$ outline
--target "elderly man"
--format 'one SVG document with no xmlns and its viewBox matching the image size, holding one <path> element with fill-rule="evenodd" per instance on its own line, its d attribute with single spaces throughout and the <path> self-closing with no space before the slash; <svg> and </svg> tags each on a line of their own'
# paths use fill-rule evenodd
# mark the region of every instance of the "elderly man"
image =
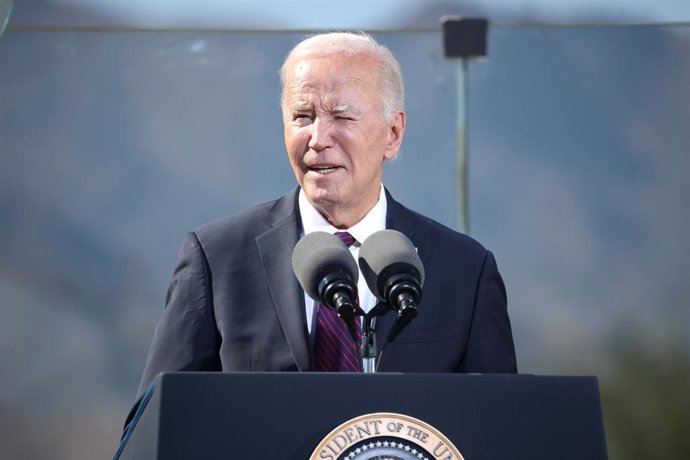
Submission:
<svg viewBox="0 0 690 460">
<path fill-rule="evenodd" d="M 291 253 L 302 235 L 318 230 L 346 232 L 354 254 L 369 235 L 386 227 L 405 233 L 417 249 L 426 269 L 426 284 L 417 319 L 389 347 L 379 363 L 379 371 L 410 372 L 517 372 L 504 287 L 492 254 L 475 241 L 406 208 L 394 200 L 381 184 L 383 163 L 397 155 L 405 129 L 403 86 L 400 67 L 390 51 L 365 34 L 331 33 L 310 37 L 292 49 L 280 71 L 283 85 L 282 106 L 286 150 L 299 187 L 275 201 L 208 224 L 187 235 L 169 286 L 165 310 L 154 336 L 140 388 L 140 394 L 158 373 L 166 371 L 296 371 L 329 370 L 318 362 L 323 309 L 303 293 L 291 268 Z M 368 311 L 376 301 L 363 282 L 359 284 L 360 305 Z M 386 334 L 394 319 L 383 317 L 376 331 Z"/>
</svg>

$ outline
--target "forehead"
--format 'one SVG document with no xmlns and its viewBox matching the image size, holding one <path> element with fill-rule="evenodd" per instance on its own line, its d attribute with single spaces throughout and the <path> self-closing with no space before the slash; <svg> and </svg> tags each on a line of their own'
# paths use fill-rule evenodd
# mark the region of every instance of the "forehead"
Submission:
<svg viewBox="0 0 690 460">
<path fill-rule="evenodd" d="M 368 97 L 379 92 L 379 74 L 376 63 L 373 58 L 363 55 L 339 53 L 331 54 L 305 53 L 292 58 L 287 69 L 285 83 L 285 92 L 287 97 L 318 93 L 338 95 L 351 95 L 362 94 Z"/>
</svg>

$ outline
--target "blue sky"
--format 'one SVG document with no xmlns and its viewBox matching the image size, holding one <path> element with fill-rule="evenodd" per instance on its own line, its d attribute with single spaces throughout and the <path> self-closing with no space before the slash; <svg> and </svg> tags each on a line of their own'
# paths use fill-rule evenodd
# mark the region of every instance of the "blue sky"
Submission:
<svg viewBox="0 0 690 460">
<path fill-rule="evenodd" d="M 457 1 L 415 0 L 297 0 L 250 0 L 235 1 L 201 0 L 196 1 L 168 0 L 129 1 L 117 0 L 24 0 L 16 4 L 12 23 L 18 26 L 27 25 L 58 26 L 158 28 L 229 29 L 252 30 L 261 29 L 300 30 L 309 29 L 430 29 L 437 28 L 439 19 L 443 14 L 487 17 L 498 23 L 535 22 L 564 24 L 598 22 L 633 23 L 690 22 L 690 3 L 686 0 L 529 0 L 479 0 Z"/>
</svg>

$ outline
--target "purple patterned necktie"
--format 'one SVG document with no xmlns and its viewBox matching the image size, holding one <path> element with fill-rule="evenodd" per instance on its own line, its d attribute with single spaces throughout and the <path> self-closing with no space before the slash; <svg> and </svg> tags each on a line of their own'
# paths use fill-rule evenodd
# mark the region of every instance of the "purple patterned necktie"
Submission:
<svg viewBox="0 0 690 460">
<path fill-rule="evenodd" d="M 322 304 L 318 304 L 314 353 L 314 365 L 315 371 L 324 372 L 359 372 L 359 362 L 356 344 L 354 343 L 345 323 L 336 312 Z M 347 232 L 336 232 L 335 235 L 349 247 L 355 242 L 355 238 Z M 358 337 L 361 337 L 361 325 L 359 317 L 356 318 Z"/>
</svg>

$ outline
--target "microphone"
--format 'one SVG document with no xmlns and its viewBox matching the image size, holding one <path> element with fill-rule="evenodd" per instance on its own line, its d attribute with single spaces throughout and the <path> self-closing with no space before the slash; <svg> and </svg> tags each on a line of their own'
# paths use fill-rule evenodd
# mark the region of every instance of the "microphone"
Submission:
<svg viewBox="0 0 690 460">
<path fill-rule="evenodd" d="M 293 270 L 301 286 L 308 295 L 334 311 L 344 320 L 351 335 L 356 344 L 357 336 L 356 316 L 365 314 L 355 302 L 357 295 L 357 282 L 359 274 L 356 262 L 346 245 L 337 237 L 329 233 L 323 232 L 314 232 L 304 236 L 297 244 L 293 250 L 292 263 Z"/>
<path fill-rule="evenodd" d="M 382 230 L 373 234 L 362 243 L 359 252 L 359 266 L 369 288 L 376 297 L 398 313 L 398 317 L 389 334 L 387 341 L 392 342 L 397 336 L 417 315 L 417 306 L 421 300 L 422 288 L 424 281 L 424 267 L 411 241 L 402 233 L 392 230 Z"/>
</svg>

